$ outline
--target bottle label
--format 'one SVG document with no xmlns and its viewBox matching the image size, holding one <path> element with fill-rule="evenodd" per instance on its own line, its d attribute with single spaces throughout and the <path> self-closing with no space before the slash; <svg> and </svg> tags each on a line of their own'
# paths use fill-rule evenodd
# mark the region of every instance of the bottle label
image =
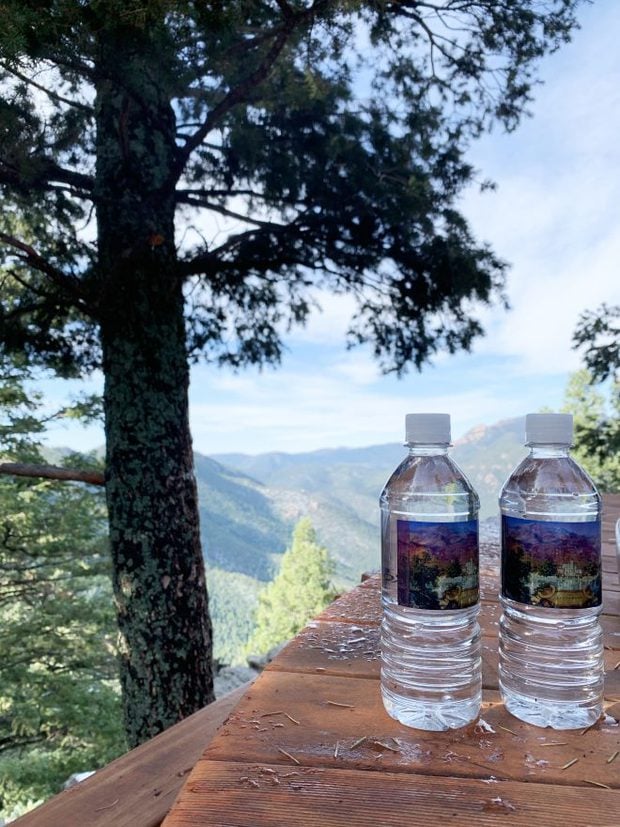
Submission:
<svg viewBox="0 0 620 827">
<path fill-rule="evenodd" d="M 601 575 L 601 527 L 600 520 L 585 522 L 544 521 L 502 516 L 502 593 L 504 597 L 521 603 L 549 608 L 574 609 L 588 608 L 600 605 L 602 600 Z"/>
<path fill-rule="evenodd" d="M 429 522 L 397 520 L 397 592 L 399 605 L 428 610 L 449 610 L 469 608 L 479 601 L 479 553 L 477 520 L 454 522 Z"/>
</svg>

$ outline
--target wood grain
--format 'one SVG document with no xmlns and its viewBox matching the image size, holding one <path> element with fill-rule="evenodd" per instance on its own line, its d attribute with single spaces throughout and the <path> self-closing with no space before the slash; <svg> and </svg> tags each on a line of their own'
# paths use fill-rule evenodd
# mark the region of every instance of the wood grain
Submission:
<svg viewBox="0 0 620 827">
<path fill-rule="evenodd" d="M 561 785 L 581 783 L 585 777 L 613 787 L 620 787 L 620 764 L 605 762 L 620 747 L 620 727 L 614 719 L 599 723 L 583 735 L 541 729 L 520 722 L 506 712 L 496 692 L 486 691 L 482 714 L 483 722 L 450 732 L 422 732 L 405 727 L 388 716 L 383 707 L 377 680 L 326 675 L 270 671 L 262 673 L 204 754 L 207 759 L 221 761 L 237 760 L 294 766 L 345 768 L 370 771 L 415 773 L 423 775 L 531 781 Z M 579 759 L 575 766 L 562 769 L 573 758 Z M 543 746 L 559 742 L 558 746 Z"/>
<path fill-rule="evenodd" d="M 287 671 L 378 679 L 380 670 L 379 629 L 377 625 L 361 625 L 336 621 L 317 620 L 312 622 L 289 643 L 268 667 L 267 671 Z M 480 621 L 482 631 L 483 687 L 498 690 L 498 623 L 500 611 L 497 605 L 483 604 L 481 608 Z M 605 684 L 605 696 L 620 698 L 620 621 L 615 617 L 603 616 L 601 620 L 605 648 L 604 653 L 606 673 Z M 377 592 L 376 601 L 380 600 Z"/>
<path fill-rule="evenodd" d="M 594 786 L 587 790 L 567 785 L 560 787 L 531 783 L 494 782 L 457 778 L 446 778 L 344 769 L 298 767 L 289 770 L 277 764 L 202 761 L 198 764 L 196 777 L 189 780 L 172 812 L 165 821 L 163 827 L 287 827 L 294 824 L 298 827 L 395 827 L 448 824 L 452 827 L 496 827 L 500 824 L 553 827 L 618 827 L 618 794 Z"/>
<path fill-rule="evenodd" d="M 496 548 L 484 548 L 481 570 L 484 704 L 479 722 L 449 733 L 420 732 L 403 727 L 385 713 L 379 691 L 380 576 L 374 575 L 330 606 L 286 647 L 253 686 L 195 768 L 165 824 L 169 827 L 192 824 L 214 827 L 274 827 L 278 825 L 340 826 L 345 822 L 360 825 L 423 825 L 444 819 L 455 825 L 496 825 L 507 819 L 518 825 L 618 825 L 620 774 L 615 756 L 620 746 L 620 704 L 611 702 L 620 691 L 619 647 L 620 637 L 618 576 L 615 546 L 609 543 L 609 511 L 604 530 L 604 613 L 602 620 L 605 642 L 607 717 L 585 732 L 556 732 L 532 727 L 511 717 L 504 709 L 497 692 L 497 639 L 500 608 L 497 601 L 499 556 Z"/>
</svg>

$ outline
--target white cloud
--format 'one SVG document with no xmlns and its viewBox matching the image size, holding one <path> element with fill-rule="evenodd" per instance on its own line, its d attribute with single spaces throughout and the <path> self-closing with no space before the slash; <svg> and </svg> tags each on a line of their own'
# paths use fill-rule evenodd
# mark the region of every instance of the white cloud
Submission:
<svg viewBox="0 0 620 827">
<path fill-rule="evenodd" d="M 530 243 L 523 241 L 522 250 L 514 250 L 514 265 L 510 273 L 508 294 L 512 307 L 508 313 L 486 310 L 479 314 L 488 332 L 487 337 L 476 344 L 476 352 L 482 354 L 501 354 L 518 358 L 522 373 L 554 373 L 575 370 L 581 358 L 572 349 L 572 336 L 581 313 L 587 309 L 594 309 L 603 302 L 613 303 L 620 301 L 620 275 L 617 268 L 620 257 L 620 235 L 608 231 L 597 238 L 582 238 L 579 245 L 567 239 L 565 249 L 561 249 L 561 242 L 550 243 L 550 252 L 540 250 L 541 238 L 532 236 Z M 543 229 L 542 237 L 554 238 L 553 231 Z"/>
<path fill-rule="evenodd" d="M 576 35 L 574 44 L 550 59 L 546 65 L 550 75 L 546 86 L 538 91 L 533 118 L 511 136 L 491 136 L 474 148 L 477 161 L 498 184 L 498 191 L 481 196 L 470 191 L 463 205 L 479 238 L 490 241 L 495 251 L 513 265 L 508 274 L 508 295 L 512 311 L 483 310 L 479 315 L 490 335 L 476 345 L 476 354 L 499 354 L 515 358 L 514 369 L 523 376 L 573 371 L 579 364 L 579 355 L 572 350 L 571 339 L 580 313 L 604 302 L 620 302 L 620 233 L 620 177 L 614 173 L 620 164 L 620 147 L 616 138 L 620 129 L 620 55 L 614 44 L 614 24 L 620 25 L 620 6 L 583 15 L 583 30 Z"/>
<path fill-rule="evenodd" d="M 341 359 L 335 361 L 331 367 L 336 378 L 340 377 L 356 386 L 366 386 L 375 384 L 382 376 L 376 361 L 367 350 L 361 350 L 358 349 L 346 352 Z"/>
<path fill-rule="evenodd" d="M 351 295 L 336 295 L 326 290 L 314 290 L 313 299 L 319 307 L 313 309 L 305 327 L 295 327 L 286 338 L 288 344 L 292 347 L 302 344 L 314 344 L 341 345 L 345 343 L 346 331 L 356 310 L 356 301 Z"/>
<path fill-rule="evenodd" d="M 273 450 L 295 452 L 330 447 L 373 444 L 402 440 L 405 413 L 412 412 L 452 412 L 453 434 L 457 437 L 475 424 L 494 421 L 523 413 L 525 406 L 535 410 L 541 405 L 539 400 L 530 398 L 535 389 L 524 390 L 514 383 L 511 392 L 498 392 L 497 383 L 504 378 L 501 372 L 495 378 L 491 372 L 485 385 L 473 383 L 464 390 L 439 381 L 432 371 L 425 375 L 414 374 L 399 382 L 392 377 L 385 377 L 371 383 L 364 360 L 354 360 L 348 365 L 337 357 L 334 362 L 291 370 L 286 368 L 276 373 L 245 375 L 243 382 L 226 384 L 226 391 L 217 375 L 202 374 L 192 395 L 190 410 L 195 448 L 204 453 L 235 451 L 257 453 Z M 361 381 L 343 379 L 342 368 L 360 369 Z M 209 390 L 218 387 L 211 400 Z"/>
</svg>

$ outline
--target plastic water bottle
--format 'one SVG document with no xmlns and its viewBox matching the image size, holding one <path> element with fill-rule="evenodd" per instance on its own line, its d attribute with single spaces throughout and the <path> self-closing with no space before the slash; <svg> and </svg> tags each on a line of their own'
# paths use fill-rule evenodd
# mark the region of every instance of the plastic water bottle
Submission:
<svg viewBox="0 0 620 827">
<path fill-rule="evenodd" d="M 500 496 L 502 527 L 502 577 L 499 674 L 501 695 L 507 709 L 518 718 L 532 724 L 557 729 L 582 728 L 594 723 L 602 713 L 604 665 L 602 635 L 598 619 L 601 609 L 601 499 L 591 479 L 569 455 L 573 431 L 572 416 L 565 414 L 531 414 L 526 417 L 526 443 L 532 449 L 507 481 Z"/>
<path fill-rule="evenodd" d="M 425 730 L 444 730 L 463 726 L 478 717 L 481 700 L 481 656 L 478 617 L 479 589 L 478 498 L 469 481 L 447 453 L 450 442 L 450 417 L 446 414 L 409 414 L 406 418 L 406 442 L 410 452 L 387 482 L 380 499 L 382 520 L 383 620 L 381 630 L 381 689 L 384 706 L 391 716 L 405 725 Z"/>
</svg>

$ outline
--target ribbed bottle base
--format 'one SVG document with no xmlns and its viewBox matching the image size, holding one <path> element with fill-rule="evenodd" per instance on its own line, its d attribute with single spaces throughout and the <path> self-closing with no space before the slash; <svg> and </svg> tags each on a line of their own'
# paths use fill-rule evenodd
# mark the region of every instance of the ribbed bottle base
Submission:
<svg viewBox="0 0 620 827">
<path fill-rule="evenodd" d="M 592 725 L 600 718 L 603 712 L 602 702 L 580 706 L 574 703 L 561 703 L 556 701 L 547 704 L 539 699 L 517 694 L 513 692 L 507 693 L 500 683 L 500 688 L 502 699 L 507 710 L 517 718 L 527 723 L 541 727 L 548 727 L 558 730 L 580 729 Z"/>
<path fill-rule="evenodd" d="M 384 706 L 390 716 L 406 726 L 428 731 L 443 731 L 463 727 L 476 719 L 479 713 L 481 702 L 481 693 L 462 701 L 447 699 L 443 701 L 421 701 L 393 693 L 383 685 L 381 689 Z"/>
</svg>

